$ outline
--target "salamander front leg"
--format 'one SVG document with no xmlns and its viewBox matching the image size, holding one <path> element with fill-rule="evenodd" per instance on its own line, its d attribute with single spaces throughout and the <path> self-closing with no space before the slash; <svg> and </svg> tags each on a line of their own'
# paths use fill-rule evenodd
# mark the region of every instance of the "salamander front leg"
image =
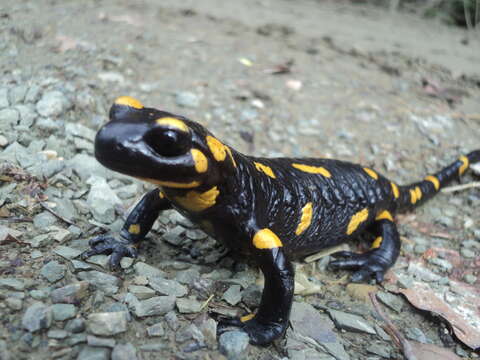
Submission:
<svg viewBox="0 0 480 360">
<path fill-rule="evenodd" d="M 235 326 L 239 327 L 249 335 L 251 344 L 258 345 L 267 345 L 284 334 L 287 328 L 293 298 L 294 284 L 294 271 L 291 262 L 286 258 L 280 241 L 273 232 L 267 229 L 263 229 L 256 233 L 253 241 L 255 246 L 254 257 L 265 277 L 265 283 L 260 306 L 256 315 L 248 315 L 238 319 L 224 319 L 219 322 L 218 329 L 219 334 L 223 333 L 228 326 Z M 263 240 L 259 239 L 263 236 Z"/>
<path fill-rule="evenodd" d="M 350 279 L 354 282 L 361 282 L 369 280 L 373 275 L 378 283 L 382 282 L 386 271 L 394 264 L 399 254 L 401 245 L 398 232 L 395 224 L 391 215 L 388 211 L 382 211 L 376 218 L 373 228 L 374 232 L 377 236 L 368 252 L 361 254 L 346 251 L 340 251 L 331 255 L 336 258 L 342 258 L 330 262 L 329 266 L 333 269 L 345 269 L 356 270 Z"/>
<path fill-rule="evenodd" d="M 143 240 L 161 211 L 171 208 L 170 201 L 165 198 L 162 192 L 157 188 L 145 194 L 128 216 L 120 234 L 120 240 L 110 235 L 101 235 L 93 238 L 88 242 L 91 248 L 80 255 L 83 260 L 91 256 L 101 254 L 113 254 L 110 258 L 110 268 L 118 268 L 123 257 L 137 257 L 137 247 L 141 240 Z"/>
</svg>

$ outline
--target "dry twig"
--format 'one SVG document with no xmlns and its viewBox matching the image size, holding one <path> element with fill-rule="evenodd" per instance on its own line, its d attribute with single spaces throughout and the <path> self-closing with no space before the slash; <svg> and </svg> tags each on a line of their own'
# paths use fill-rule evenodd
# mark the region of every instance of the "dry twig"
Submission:
<svg viewBox="0 0 480 360">
<path fill-rule="evenodd" d="M 457 191 L 461 191 L 473 188 L 479 188 L 480 186 L 480 182 L 473 182 L 471 183 L 454 186 L 452 186 L 442 189 L 441 191 L 444 193 L 449 193 Z"/>
</svg>

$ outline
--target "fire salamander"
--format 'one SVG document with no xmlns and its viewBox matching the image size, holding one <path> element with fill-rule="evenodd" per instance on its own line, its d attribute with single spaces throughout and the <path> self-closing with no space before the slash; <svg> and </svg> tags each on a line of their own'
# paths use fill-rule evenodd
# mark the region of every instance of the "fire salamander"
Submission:
<svg viewBox="0 0 480 360">
<path fill-rule="evenodd" d="M 480 149 L 463 156 L 442 170 L 410 185 L 400 186 L 370 168 L 338 160 L 306 158 L 262 158 L 243 155 L 223 143 L 202 126 L 181 116 L 143 106 L 138 100 L 125 96 L 117 99 L 110 110 L 110 121 L 98 131 L 95 141 L 95 155 L 99 162 L 110 169 L 156 184 L 156 188 L 147 193 L 130 213 L 118 239 L 104 234 L 90 240 L 91 249 L 82 254 L 84 258 L 97 254 L 111 254 L 110 265 L 116 268 L 123 256 L 137 257 L 137 244 L 145 237 L 162 210 L 174 208 L 235 252 L 246 254 L 256 262 L 265 276 L 265 283 L 260 306 L 256 314 L 233 319 L 222 319 L 219 324 L 220 331 L 229 326 L 238 326 L 249 335 L 251 343 L 265 345 L 282 336 L 288 324 L 294 289 L 294 272 L 292 260 L 337 244 L 367 231 L 375 235 L 370 250 L 361 254 L 344 251 L 334 254 L 335 260 L 330 263 L 331 268 L 355 270 L 351 279 L 356 282 L 372 278 L 381 283 L 387 270 L 395 263 L 400 251 L 400 238 L 392 215 L 398 211 L 412 209 L 434 196 L 446 184 L 465 173 L 471 163 L 480 161 Z"/>
</svg>

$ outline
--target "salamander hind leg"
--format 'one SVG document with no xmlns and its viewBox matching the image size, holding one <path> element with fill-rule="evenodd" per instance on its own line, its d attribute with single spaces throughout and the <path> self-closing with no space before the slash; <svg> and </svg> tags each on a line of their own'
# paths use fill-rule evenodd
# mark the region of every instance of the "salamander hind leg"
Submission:
<svg viewBox="0 0 480 360">
<path fill-rule="evenodd" d="M 359 254 L 347 251 L 343 251 L 335 253 L 331 256 L 338 258 L 329 264 L 330 268 L 337 270 L 342 269 L 355 270 L 351 278 L 352 282 L 361 282 L 369 280 L 373 276 L 378 283 L 383 281 L 385 272 L 393 265 L 398 257 L 400 250 L 400 240 L 399 235 L 391 214 L 387 211 L 382 211 L 377 215 L 376 220 L 373 225 L 373 231 L 376 236 L 370 250 L 363 254 Z"/>
<path fill-rule="evenodd" d="M 253 238 L 253 256 L 265 277 L 265 283 L 260 306 L 256 314 L 232 319 L 220 319 L 217 332 L 219 336 L 231 326 L 239 327 L 249 335 L 250 343 L 257 345 L 266 345 L 270 343 L 274 340 L 283 336 L 287 328 L 293 298 L 294 280 L 294 270 L 289 260 L 285 257 L 281 241 L 273 232 L 268 229 L 263 229 L 256 232 Z"/>
</svg>

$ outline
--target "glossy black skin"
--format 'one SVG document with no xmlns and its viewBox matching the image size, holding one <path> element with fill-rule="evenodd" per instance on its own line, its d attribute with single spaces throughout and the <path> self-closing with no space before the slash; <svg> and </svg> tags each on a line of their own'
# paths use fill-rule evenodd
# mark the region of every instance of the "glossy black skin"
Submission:
<svg viewBox="0 0 480 360">
<path fill-rule="evenodd" d="M 377 180 L 369 175 L 361 166 L 343 161 L 323 159 L 257 158 L 246 156 L 231 149 L 233 159 L 227 155 L 225 161 L 216 161 L 205 140 L 210 133 L 199 124 L 179 116 L 149 108 L 139 109 L 125 105 L 114 104 L 110 112 L 110 121 L 96 134 L 95 155 L 100 162 L 111 169 L 139 178 L 147 178 L 152 182 L 197 182 L 198 186 L 182 189 L 163 185 L 147 193 L 128 216 L 119 240 L 107 235 L 91 239 L 92 249 L 84 253 L 83 257 L 104 253 L 112 253 L 111 265 L 116 268 L 123 256 L 137 256 L 136 246 L 145 236 L 162 210 L 172 208 L 176 209 L 235 252 L 245 254 L 255 261 L 265 275 L 265 285 L 260 306 L 254 318 L 243 322 L 239 319 L 223 319 L 219 324 L 219 332 L 231 325 L 240 327 L 249 334 L 251 343 L 264 345 L 283 335 L 287 326 L 293 297 L 294 273 L 291 260 L 337 244 L 366 231 L 383 238 L 380 246 L 362 254 L 347 252 L 334 254 L 338 259 L 330 263 L 333 269 L 355 269 L 352 281 L 363 281 L 373 277 L 380 282 L 388 268 L 394 264 L 400 250 L 400 242 L 395 223 L 388 218 L 376 219 L 377 215 L 386 210 L 390 214 L 417 206 L 438 192 L 433 183 L 427 180 L 399 188 L 399 197 L 395 199 L 391 182 L 379 174 Z M 189 211 L 174 199 L 191 191 L 203 192 L 217 186 L 219 193 L 214 205 L 202 211 Z M 284 246 L 260 249 L 253 246 L 252 239 L 260 229 L 269 229 L 278 236 Z M 310 226 L 299 236 L 294 234 L 301 217 L 301 208 L 310 201 L 314 209 Z M 435 175 L 442 187 L 456 177 L 463 162 L 458 160 Z M 208 171 L 199 174 L 189 151 L 193 148 L 199 149 L 208 158 Z M 188 126 L 188 132 L 159 125 L 154 120 L 165 117 L 180 119 Z M 323 167 L 331 173 L 331 177 L 308 173 L 292 167 L 292 163 Z M 363 209 L 368 209 L 368 216 L 351 234 L 347 234 L 347 228 L 352 216 Z M 410 190 L 419 187 L 422 192 L 421 200 L 412 205 Z M 274 179 L 255 167 L 254 161 L 272 168 Z M 470 163 L 480 161 L 480 150 L 467 154 Z M 128 231 L 132 224 L 140 224 L 141 231 L 135 235 Z"/>
</svg>

